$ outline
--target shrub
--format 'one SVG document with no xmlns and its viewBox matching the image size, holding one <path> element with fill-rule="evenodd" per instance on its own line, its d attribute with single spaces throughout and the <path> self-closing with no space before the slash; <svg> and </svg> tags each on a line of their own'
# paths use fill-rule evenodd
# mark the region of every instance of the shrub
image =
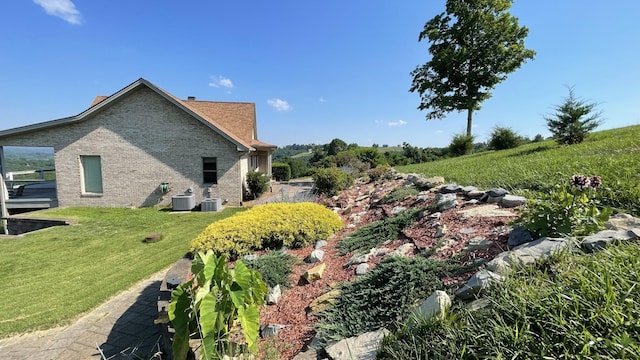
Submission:
<svg viewBox="0 0 640 360">
<path fill-rule="evenodd" d="M 312 203 L 273 203 L 257 206 L 228 218 L 212 223 L 191 242 L 191 251 L 198 251 L 211 249 L 217 254 L 225 254 L 234 259 L 240 256 L 248 254 L 257 249 L 285 247 L 303 247 L 327 238 L 342 228 L 342 223 L 339 217 L 330 210 L 320 205 Z"/>
<path fill-rule="evenodd" d="M 460 156 L 464 155 L 469 154 L 473 151 L 474 147 L 473 140 L 474 142 L 474 136 L 468 136 L 464 134 L 456 134 L 453 138 L 448 148 L 449 152 L 452 156 Z"/>
<path fill-rule="evenodd" d="M 272 174 L 273 178 L 277 181 L 289 181 L 291 178 L 291 167 L 286 163 L 273 163 L 272 166 Z"/>
<path fill-rule="evenodd" d="M 330 196 L 334 196 L 340 191 L 348 188 L 353 185 L 354 181 L 353 177 L 338 168 L 332 167 L 328 168 L 318 168 L 312 177 L 314 182 L 314 193 L 319 194 L 324 194 Z"/>
<path fill-rule="evenodd" d="M 245 261 L 247 268 L 258 271 L 261 275 L 263 280 L 267 286 L 272 287 L 279 285 L 285 287 L 291 287 L 291 282 L 290 275 L 293 270 L 293 266 L 297 260 L 295 256 L 282 251 L 271 251 L 251 261 Z"/>
<path fill-rule="evenodd" d="M 375 168 L 370 170 L 367 172 L 367 176 L 368 176 L 370 181 L 376 181 L 382 179 L 387 179 L 387 180 L 392 178 L 393 174 L 389 165 L 380 165 Z"/>
<path fill-rule="evenodd" d="M 320 315 L 324 317 L 318 325 L 319 331 L 325 339 L 339 339 L 370 331 L 379 329 L 383 327 L 392 328 L 405 318 L 418 300 L 426 298 L 435 290 L 442 289 L 443 285 L 438 277 L 440 266 L 440 262 L 422 257 L 408 258 L 396 256 L 386 258 L 377 266 L 361 277 L 344 287 L 334 307 L 328 309 Z"/>
<path fill-rule="evenodd" d="M 250 194 L 249 198 L 256 199 L 266 192 L 269 186 L 270 181 L 270 177 L 264 173 L 258 172 L 248 172 L 246 180 L 247 186 Z"/>
<path fill-rule="evenodd" d="M 396 187 L 386 195 L 380 199 L 380 204 L 389 204 L 401 201 L 411 196 L 417 195 L 420 191 L 414 186 L 403 186 L 401 187 Z"/>
<path fill-rule="evenodd" d="M 514 131 L 511 128 L 505 127 L 496 126 L 491 133 L 488 148 L 492 150 L 501 150 L 514 148 L 519 146 L 524 143 L 524 139 Z"/>
<path fill-rule="evenodd" d="M 545 117 L 549 131 L 552 133 L 554 139 L 560 144 L 566 144 L 568 145 L 580 143 L 584 140 L 587 134 L 599 126 L 600 122 L 601 112 L 595 110 L 597 103 L 590 103 L 575 97 L 572 86 L 570 87 L 568 97 L 566 97 L 563 103 L 554 107 L 555 114 Z"/>
<path fill-rule="evenodd" d="M 379 245 L 388 240 L 396 240 L 402 233 L 402 231 L 417 220 L 425 209 L 415 208 L 403 212 L 394 217 L 387 218 L 383 220 L 373 222 L 358 229 L 342 239 L 338 244 L 337 247 L 341 256 L 355 250 L 368 250 Z"/>
</svg>

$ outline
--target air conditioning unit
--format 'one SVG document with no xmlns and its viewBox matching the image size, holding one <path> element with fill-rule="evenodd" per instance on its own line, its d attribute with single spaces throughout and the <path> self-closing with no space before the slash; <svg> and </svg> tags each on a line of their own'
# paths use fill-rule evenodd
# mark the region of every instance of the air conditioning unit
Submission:
<svg viewBox="0 0 640 360">
<path fill-rule="evenodd" d="M 204 199 L 201 204 L 201 211 L 214 212 L 221 211 L 222 209 L 222 202 L 220 198 L 211 198 L 209 199 Z"/>
<path fill-rule="evenodd" d="M 182 195 L 178 195 L 172 196 L 172 211 L 191 211 L 195 206 L 195 194 L 184 194 Z"/>
</svg>

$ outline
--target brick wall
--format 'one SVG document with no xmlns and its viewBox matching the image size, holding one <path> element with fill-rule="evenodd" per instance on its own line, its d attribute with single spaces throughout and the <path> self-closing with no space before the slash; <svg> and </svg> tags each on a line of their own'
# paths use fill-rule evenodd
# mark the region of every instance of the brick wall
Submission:
<svg viewBox="0 0 640 360">
<path fill-rule="evenodd" d="M 190 187 L 196 196 L 197 204 L 205 197 L 221 198 L 228 201 L 227 205 L 239 205 L 242 199 L 241 169 L 238 161 L 242 154 L 237 151 L 236 146 L 147 87 L 140 87 L 82 122 L 51 129 L 3 139 L 4 146 L 52 146 L 55 150 L 55 163 L 57 180 L 58 200 L 60 206 L 93 206 L 108 207 L 170 205 L 172 195 L 185 193 Z M 101 159 L 103 187 L 103 194 L 99 196 L 82 194 L 80 155 L 99 155 Z M 218 184 L 212 187 L 210 195 L 202 177 L 202 157 L 217 157 Z M 162 182 L 169 183 L 169 192 L 163 195 L 159 188 Z"/>
</svg>

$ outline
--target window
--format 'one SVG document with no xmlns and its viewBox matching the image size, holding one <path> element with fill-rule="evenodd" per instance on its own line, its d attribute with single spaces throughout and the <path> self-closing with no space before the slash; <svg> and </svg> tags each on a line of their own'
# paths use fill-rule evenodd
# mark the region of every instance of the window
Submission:
<svg viewBox="0 0 640 360">
<path fill-rule="evenodd" d="M 103 192 L 102 176 L 101 171 L 101 160 L 100 156 L 80 156 L 83 177 L 82 178 L 82 193 L 97 193 L 99 194 Z"/>
<path fill-rule="evenodd" d="M 252 155 L 250 158 L 250 169 L 253 170 L 259 169 L 259 156 L 255 155 Z"/>
<path fill-rule="evenodd" d="M 203 182 L 206 184 L 217 184 L 217 159 L 214 157 L 203 157 Z"/>
</svg>

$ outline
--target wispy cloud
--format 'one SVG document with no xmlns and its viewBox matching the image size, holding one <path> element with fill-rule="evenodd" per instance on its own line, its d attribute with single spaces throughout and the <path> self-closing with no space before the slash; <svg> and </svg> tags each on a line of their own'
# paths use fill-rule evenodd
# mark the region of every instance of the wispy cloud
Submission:
<svg viewBox="0 0 640 360">
<path fill-rule="evenodd" d="M 317 100 L 321 103 L 322 103 L 326 102 L 325 98 L 321 97 Z"/>
<path fill-rule="evenodd" d="M 442 134 L 446 131 L 442 130 L 436 130 L 435 133 L 438 134 Z"/>
<path fill-rule="evenodd" d="M 271 106 L 277 111 L 281 112 L 284 111 L 288 111 L 292 109 L 292 106 L 286 101 L 281 99 L 276 98 L 267 100 L 267 104 Z"/>
<path fill-rule="evenodd" d="M 209 81 L 209 86 L 217 88 L 222 87 L 229 89 L 233 88 L 234 87 L 233 83 L 230 79 L 223 76 L 213 77 L 212 75 L 210 82 Z"/>
<path fill-rule="evenodd" d="M 76 25 L 80 25 L 82 22 L 81 14 L 76 8 L 74 4 L 71 0 L 33 0 L 33 2 L 39 5 L 44 9 L 47 14 L 58 17 L 72 24 Z"/>
<path fill-rule="evenodd" d="M 398 120 L 396 121 L 392 121 L 388 123 L 388 125 L 389 127 L 402 126 L 407 124 L 407 122 L 403 120 Z"/>
</svg>

